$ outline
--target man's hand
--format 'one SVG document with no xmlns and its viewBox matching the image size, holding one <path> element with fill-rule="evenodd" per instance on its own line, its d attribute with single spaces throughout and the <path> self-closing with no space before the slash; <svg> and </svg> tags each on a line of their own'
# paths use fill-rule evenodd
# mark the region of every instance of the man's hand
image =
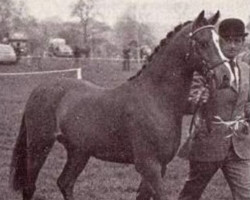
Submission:
<svg viewBox="0 0 250 200">
<path fill-rule="evenodd" d="M 200 87 L 202 88 L 198 88 L 190 91 L 189 97 L 188 99 L 191 103 L 196 104 L 203 104 L 207 103 L 207 102 L 209 98 L 209 89 L 205 87 Z"/>
<path fill-rule="evenodd" d="M 248 135 L 249 133 L 249 123 L 246 121 L 243 122 L 238 124 L 238 126 L 236 130 L 235 128 L 236 135 L 240 137 L 241 136 Z"/>
<path fill-rule="evenodd" d="M 202 75 L 195 71 L 193 75 L 191 86 L 190 85 L 190 90 L 188 100 L 190 102 L 194 105 L 207 103 L 207 102 L 209 98 L 209 90 L 207 86 L 207 82 L 205 78 Z"/>
</svg>

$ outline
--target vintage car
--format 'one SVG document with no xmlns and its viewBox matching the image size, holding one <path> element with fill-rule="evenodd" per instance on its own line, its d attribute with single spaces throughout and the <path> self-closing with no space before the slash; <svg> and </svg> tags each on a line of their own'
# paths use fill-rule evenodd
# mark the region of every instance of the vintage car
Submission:
<svg viewBox="0 0 250 200">
<path fill-rule="evenodd" d="M 28 54 L 28 37 L 25 33 L 21 32 L 16 32 L 12 34 L 11 34 L 8 40 L 9 42 L 13 47 L 16 53 L 17 54 L 19 54 L 16 56 L 27 56 Z"/>
<path fill-rule="evenodd" d="M 17 62 L 17 57 L 15 52 L 12 46 L 8 44 L 0 44 L 0 64 L 12 64 Z"/>
<path fill-rule="evenodd" d="M 68 45 L 66 43 L 65 39 L 61 38 L 54 38 L 49 41 L 48 54 L 49 56 L 62 57 L 73 57 L 74 54 L 72 48 Z"/>
<path fill-rule="evenodd" d="M 66 45 L 61 45 L 56 48 L 55 48 L 54 52 L 54 56 L 61 57 L 72 57 L 73 55 L 73 51 L 71 47 L 65 44 Z"/>
</svg>

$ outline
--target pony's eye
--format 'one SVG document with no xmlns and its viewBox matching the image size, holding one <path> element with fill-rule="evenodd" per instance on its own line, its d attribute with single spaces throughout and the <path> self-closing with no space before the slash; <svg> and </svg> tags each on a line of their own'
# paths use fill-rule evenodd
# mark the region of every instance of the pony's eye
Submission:
<svg viewBox="0 0 250 200">
<path fill-rule="evenodd" d="M 209 43 L 207 42 L 204 42 L 200 43 L 201 48 L 203 48 L 204 49 L 209 47 Z"/>
</svg>

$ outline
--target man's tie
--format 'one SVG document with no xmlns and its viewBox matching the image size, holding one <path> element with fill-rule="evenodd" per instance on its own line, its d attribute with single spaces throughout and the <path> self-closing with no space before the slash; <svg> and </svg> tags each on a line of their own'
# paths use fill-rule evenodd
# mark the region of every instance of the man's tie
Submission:
<svg viewBox="0 0 250 200">
<path fill-rule="evenodd" d="M 237 81 L 238 78 L 235 71 L 237 66 L 234 60 L 230 60 L 229 62 L 234 78 L 233 85 L 234 83 L 237 88 L 238 88 L 238 79 Z"/>
<path fill-rule="evenodd" d="M 236 76 L 235 71 L 236 63 L 232 60 L 230 60 L 229 63 L 233 74 L 236 81 Z"/>
</svg>

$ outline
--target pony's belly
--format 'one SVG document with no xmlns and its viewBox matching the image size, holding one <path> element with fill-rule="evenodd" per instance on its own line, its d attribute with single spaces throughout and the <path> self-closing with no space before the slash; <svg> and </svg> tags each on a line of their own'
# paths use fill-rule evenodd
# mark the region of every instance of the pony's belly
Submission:
<svg viewBox="0 0 250 200">
<path fill-rule="evenodd" d="M 120 163 L 126 163 L 130 164 L 134 163 L 134 157 L 132 152 L 131 149 L 129 149 L 122 151 L 114 149 L 108 149 L 110 150 L 104 149 L 106 150 L 99 150 L 93 153 L 93 156 L 98 159 L 105 161 L 115 162 Z"/>
</svg>

